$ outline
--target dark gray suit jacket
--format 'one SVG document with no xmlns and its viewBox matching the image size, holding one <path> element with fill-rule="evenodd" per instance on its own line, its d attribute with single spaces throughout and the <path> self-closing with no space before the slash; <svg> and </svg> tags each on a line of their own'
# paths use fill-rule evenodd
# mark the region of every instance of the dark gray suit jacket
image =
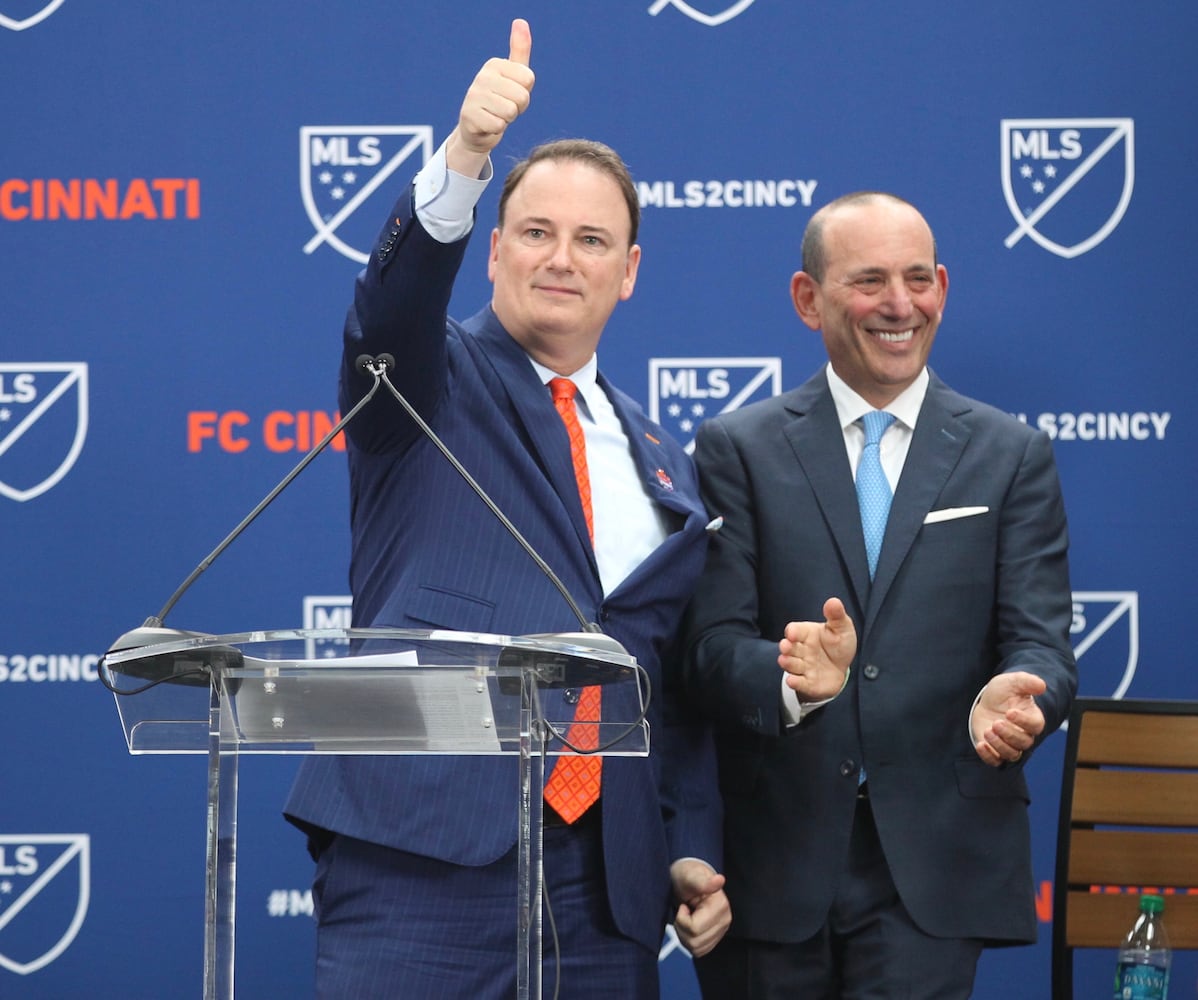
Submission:
<svg viewBox="0 0 1198 1000">
<path fill-rule="evenodd" d="M 821 928 L 831 904 L 852 826 L 859 768 L 866 767 L 878 831 L 900 895 L 914 920 L 929 934 L 1012 943 L 1034 940 L 1036 928 L 1025 778 L 1020 765 L 994 769 L 978 760 L 967 731 L 967 717 L 977 692 L 999 671 L 1027 670 L 1045 678 L 1048 691 L 1038 699 L 1051 733 L 1066 716 L 1076 687 L 1076 668 L 1068 637 L 1071 609 L 1065 513 L 1049 439 L 996 409 L 961 396 L 932 376 L 892 507 L 875 580 L 870 583 L 854 485 L 834 404 L 823 372 L 787 394 L 708 421 L 699 430 L 696 452 L 702 495 L 710 514 L 724 516 L 689 614 L 689 692 L 720 728 L 717 738 L 726 817 L 725 857 L 735 936 L 778 941 L 803 941 Z M 859 633 L 859 651 L 843 694 L 789 730 L 782 723 L 777 641 L 789 620 L 821 620 L 822 603 L 832 595 L 843 599 Z"/>
</svg>

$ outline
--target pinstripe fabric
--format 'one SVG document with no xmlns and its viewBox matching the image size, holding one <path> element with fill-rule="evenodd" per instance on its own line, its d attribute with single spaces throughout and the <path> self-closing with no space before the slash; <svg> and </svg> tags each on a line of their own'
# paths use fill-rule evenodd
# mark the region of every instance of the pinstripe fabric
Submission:
<svg viewBox="0 0 1198 1000">
<path fill-rule="evenodd" d="M 601 895 L 619 934 L 655 952 L 670 906 L 668 863 L 693 855 L 721 865 L 721 811 L 715 785 L 713 752 L 705 733 L 675 701 L 673 652 L 678 624 L 703 562 L 706 521 L 689 457 L 627 397 L 598 376 L 627 434 L 638 476 L 673 528 L 663 544 L 611 593 L 604 596 L 577 493 L 566 429 L 526 356 L 487 308 L 461 325 L 445 318 L 446 306 L 465 243 L 442 246 L 423 233 L 406 198 L 395 208 L 402 235 L 386 264 L 374 256 L 360 278 L 346 326 L 340 404 L 344 413 L 371 385 L 353 365 L 359 354 L 393 353 L 397 386 L 552 567 L 589 619 L 625 646 L 645 671 L 652 692 L 648 717 L 653 741 L 650 758 L 605 759 L 599 827 Z M 355 623 L 519 635 L 579 629 L 580 625 L 559 593 L 393 400 L 382 392 L 347 429 L 352 545 L 350 571 Z M 476 868 L 502 863 L 517 841 L 519 783 L 516 757 L 361 757 L 312 757 L 304 761 L 285 809 L 290 820 L 323 840 L 330 831 L 439 863 Z M 488 903 L 484 920 L 514 921 L 514 902 L 500 910 Z M 546 869 L 556 866 L 555 847 L 546 846 Z M 663 488 L 659 468 L 674 488 Z"/>
<path fill-rule="evenodd" d="M 319 862 L 313 895 L 321 928 L 317 959 L 317 1000 L 443 1000 L 448 997 L 476 1000 L 509 1000 L 516 995 L 515 851 L 485 868 L 467 868 L 386 849 L 348 838 L 338 838 Z M 658 1000 L 656 951 L 622 936 L 613 924 L 604 899 L 598 824 L 584 824 L 585 830 L 547 829 L 545 849 L 554 862 L 546 868 L 546 891 L 562 942 L 560 995 L 575 1000 Z M 546 942 L 542 974 L 546 996 L 551 996 L 558 969 L 551 943 Z"/>
</svg>

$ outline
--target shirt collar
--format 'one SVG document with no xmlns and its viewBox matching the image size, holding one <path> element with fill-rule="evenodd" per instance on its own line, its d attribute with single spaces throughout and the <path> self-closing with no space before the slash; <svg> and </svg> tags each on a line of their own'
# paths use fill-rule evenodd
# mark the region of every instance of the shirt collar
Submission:
<svg viewBox="0 0 1198 1000">
<path fill-rule="evenodd" d="M 826 367 L 826 375 L 842 430 L 853 424 L 874 408 L 836 374 L 830 363 Z M 886 412 L 893 414 L 900 423 L 913 430 L 925 397 L 930 380 L 926 365 L 912 383 L 884 408 Z"/>
<path fill-rule="evenodd" d="M 578 370 L 567 376 L 562 376 L 558 373 L 542 365 L 530 356 L 529 360 L 542 384 L 547 386 L 552 378 L 566 377 L 573 381 L 588 410 L 588 416 L 592 416 L 594 407 L 591 401 L 599 390 L 597 384 L 597 355 L 593 353 L 589 360 Z"/>
</svg>

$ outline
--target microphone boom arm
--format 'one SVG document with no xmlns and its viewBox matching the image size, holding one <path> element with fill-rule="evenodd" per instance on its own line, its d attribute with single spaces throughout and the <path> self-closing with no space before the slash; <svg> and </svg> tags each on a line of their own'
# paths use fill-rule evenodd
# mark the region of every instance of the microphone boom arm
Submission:
<svg viewBox="0 0 1198 1000">
<path fill-rule="evenodd" d="M 598 624 L 589 621 L 563 583 L 544 560 L 459 461 L 389 379 L 387 373 L 394 365 L 394 358 L 388 354 L 380 354 L 376 361 L 383 369 L 377 376 L 430 441 L 431 441 L 557 589 L 579 622 L 584 633 L 603 633 Z"/>
<path fill-rule="evenodd" d="M 179 586 L 156 616 L 147 619 L 142 627 L 161 627 L 168 613 L 196 580 L 223 552 L 340 432 L 375 395 L 388 367 L 394 363 L 392 358 L 389 365 L 380 360 L 364 354 L 357 359 L 357 367 L 373 376 L 374 384 L 357 404 L 333 426 L 315 447 L 311 449 L 286 477 L 275 486 L 187 577 Z"/>
</svg>

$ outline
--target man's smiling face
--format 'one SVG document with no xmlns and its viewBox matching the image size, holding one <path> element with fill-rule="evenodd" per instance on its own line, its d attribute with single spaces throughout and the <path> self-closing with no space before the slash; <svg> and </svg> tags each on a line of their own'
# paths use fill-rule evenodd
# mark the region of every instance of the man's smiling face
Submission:
<svg viewBox="0 0 1198 1000">
<path fill-rule="evenodd" d="M 917 210 L 902 202 L 880 197 L 839 207 L 824 220 L 822 233 L 825 268 L 821 282 L 801 271 L 792 278 L 792 296 L 800 316 L 808 326 L 821 331 L 832 368 L 846 383 L 875 407 L 884 407 L 912 383 L 925 366 L 940 322 L 948 285 L 946 268 L 936 263 L 932 232 Z"/>
</svg>

